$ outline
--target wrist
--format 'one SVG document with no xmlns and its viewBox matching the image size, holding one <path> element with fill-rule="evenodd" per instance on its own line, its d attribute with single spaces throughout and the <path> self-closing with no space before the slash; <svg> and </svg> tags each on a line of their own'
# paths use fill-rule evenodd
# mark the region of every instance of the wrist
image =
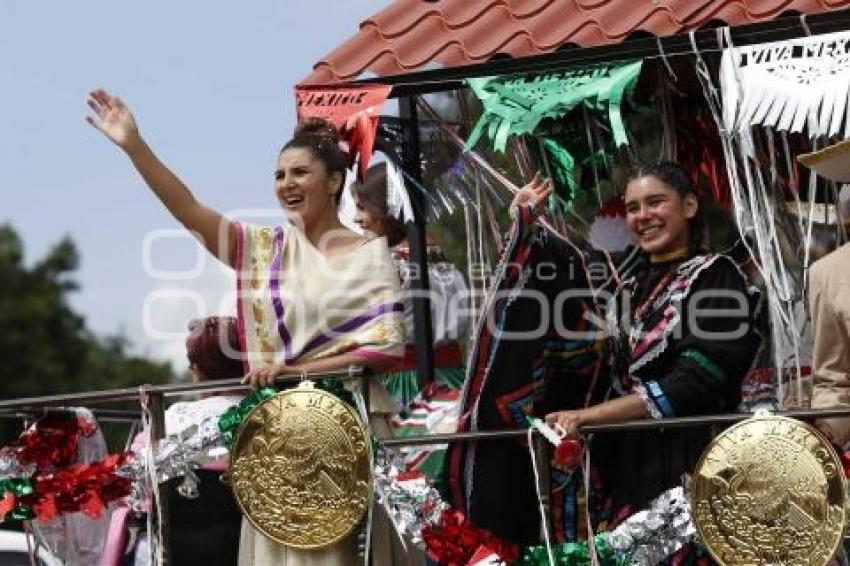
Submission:
<svg viewBox="0 0 850 566">
<path fill-rule="evenodd" d="M 131 159 L 135 159 L 147 151 L 149 151 L 149 148 L 143 138 L 138 134 L 137 134 L 120 146 Z"/>
<path fill-rule="evenodd" d="M 576 411 L 579 427 L 586 425 L 598 424 L 596 422 L 595 406 L 591 406 Z"/>
<path fill-rule="evenodd" d="M 276 375 L 280 376 L 285 374 L 291 376 L 297 375 L 305 373 L 306 370 L 303 364 L 293 365 L 295 364 L 287 364 L 283 362 L 277 362 L 276 365 Z"/>
<path fill-rule="evenodd" d="M 519 220 L 524 226 L 532 226 L 536 221 L 538 216 L 535 207 L 527 203 L 526 204 L 518 205 L 515 209 L 515 220 Z"/>
<path fill-rule="evenodd" d="M 273 366 L 273 373 L 276 378 L 280 376 L 292 372 L 292 367 L 287 365 L 283 362 L 274 362 Z"/>
</svg>

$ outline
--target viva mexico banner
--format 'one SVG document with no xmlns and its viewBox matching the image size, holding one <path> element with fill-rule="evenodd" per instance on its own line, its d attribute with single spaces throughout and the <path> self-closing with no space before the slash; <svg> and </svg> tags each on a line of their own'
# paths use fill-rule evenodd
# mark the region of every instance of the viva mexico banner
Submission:
<svg viewBox="0 0 850 566">
<path fill-rule="evenodd" d="M 850 93 L 850 32 L 840 32 L 723 50 L 720 75 L 723 100 L 723 119 L 726 129 L 742 132 L 754 125 L 772 127 L 779 131 L 802 132 L 807 128 L 809 136 L 835 136 L 850 137 L 850 105 L 847 98 Z"/>
<path fill-rule="evenodd" d="M 367 85 L 338 87 L 330 86 L 297 86 L 295 91 L 298 120 L 313 117 L 320 117 L 334 125 L 342 134 L 347 143 L 350 165 L 354 163 L 355 158 L 359 154 L 359 178 L 364 177 L 373 151 L 379 116 L 382 107 L 391 90 L 389 85 Z"/>
</svg>

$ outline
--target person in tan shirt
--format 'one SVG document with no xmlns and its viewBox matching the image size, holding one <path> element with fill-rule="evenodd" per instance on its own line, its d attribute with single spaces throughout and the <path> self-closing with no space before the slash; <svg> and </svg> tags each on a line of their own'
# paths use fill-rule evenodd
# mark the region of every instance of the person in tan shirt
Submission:
<svg viewBox="0 0 850 566">
<path fill-rule="evenodd" d="M 850 244 L 846 244 L 814 263 L 810 268 L 809 303 L 814 339 L 812 362 L 814 378 L 812 408 L 821 408 L 841 406 L 850 406 Z M 834 444 L 843 445 L 850 440 L 850 418 L 831 418 L 818 421 L 817 426 Z"/>
<path fill-rule="evenodd" d="M 809 272 L 809 304 L 813 335 L 812 369 L 813 381 L 812 408 L 850 407 L 850 244 L 846 244 L 811 264 Z M 844 141 L 816 152 L 800 156 L 798 161 L 822 177 L 841 183 L 850 183 L 850 141 Z M 816 425 L 833 444 L 842 446 L 850 441 L 850 418 L 829 418 L 816 421 Z"/>
</svg>

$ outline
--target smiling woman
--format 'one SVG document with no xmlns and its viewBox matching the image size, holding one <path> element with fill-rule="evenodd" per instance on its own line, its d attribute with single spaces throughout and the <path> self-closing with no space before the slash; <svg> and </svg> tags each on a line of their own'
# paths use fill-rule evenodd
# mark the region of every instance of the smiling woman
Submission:
<svg viewBox="0 0 850 566">
<path fill-rule="evenodd" d="M 624 280 L 608 307 L 623 324 L 608 329 L 613 387 L 616 398 L 583 409 L 556 412 L 545 417 L 549 423 L 562 428 L 570 436 L 576 436 L 581 426 L 643 418 L 664 418 L 719 413 L 735 411 L 740 403 L 741 381 L 754 358 L 760 341 L 755 322 L 757 295 L 731 257 L 704 251 L 704 228 L 697 195 L 688 174 L 676 163 L 661 161 L 638 166 L 630 176 L 624 192 L 627 225 L 641 251 L 638 267 Z M 595 442 L 594 449 L 613 515 L 614 524 L 638 510 L 663 491 L 678 485 L 682 474 L 690 472 L 710 440 L 708 429 L 689 429 L 664 432 L 631 432 Z M 622 477 L 612 470 L 637 469 L 632 478 Z M 685 548 L 683 555 L 696 549 Z"/>
<path fill-rule="evenodd" d="M 630 176 L 625 193 L 626 218 L 628 227 L 643 251 L 650 254 L 659 255 L 704 251 L 704 230 L 702 213 L 696 192 L 686 172 L 679 166 L 671 162 L 659 161 L 637 167 Z"/>
<path fill-rule="evenodd" d="M 318 241 L 321 234 L 331 229 L 343 230 L 335 209 L 341 198 L 347 165 L 345 157 L 339 149 L 339 139 L 337 133 L 329 123 L 317 118 L 309 118 L 297 126 L 293 138 L 282 148 L 275 173 L 275 186 L 278 199 L 288 219 L 300 225 L 304 231 L 309 227 L 311 232 L 319 232 L 311 240 Z"/>
<path fill-rule="evenodd" d="M 336 211 L 346 171 L 346 159 L 337 143 L 336 133 L 326 121 L 312 120 L 301 124 L 281 152 L 275 171 L 275 191 L 287 221 L 279 227 L 258 226 L 229 220 L 198 201 L 181 180 L 163 164 L 141 137 L 132 114 L 122 101 L 100 89 L 91 93 L 88 103 L 95 115 L 87 118 L 90 123 L 125 151 L 147 184 L 174 217 L 195 234 L 213 255 L 237 270 L 237 308 L 240 345 L 246 360 L 246 380 L 256 385 L 268 385 L 282 373 L 318 373 L 360 366 L 380 371 L 398 363 L 404 351 L 404 326 L 398 282 L 384 238 L 366 239 L 342 226 Z M 275 543 L 243 522 L 239 565 L 284 564 L 289 566 L 307 564 L 348 565 L 358 560 L 355 534 L 338 543 L 316 550 L 298 550 Z M 379 384 L 371 382 L 368 396 L 372 430 L 387 430 L 386 421 L 393 410 L 392 400 Z M 374 556 L 374 564 L 393 564 L 393 558 Z M 379 551 L 390 545 L 374 545 Z"/>
<path fill-rule="evenodd" d="M 760 342 L 755 323 L 758 295 L 730 256 L 705 252 L 699 201 L 686 172 L 673 162 L 654 162 L 635 168 L 624 190 L 628 228 L 637 246 L 618 267 L 619 278 L 612 278 L 601 288 L 581 290 L 599 302 L 600 317 L 569 313 L 591 324 L 592 350 L 600 352 L 600 371 L 610 372 L 603 392 L 583 388 L 582 376 L 595 374 L 578 366 L 564 374 L 546 370 L 550 352 L 572 352 L 578 335 L 560 330 L 536 352 L 530 340 L 523 355 L 497 334 L 485 357 L 472 357 L 475 392 L 465 400 L 463 419 L 470 419 L 477 431 L 514 425 L 502 408 L 529 389 L 536 392 L 528 410 L 569 437 L 578 437 L 585 425 L 731 412 L 740 404 L 742 378 L 752 362 Z M 692 470 L 711 437 L 708 429 L 675 429 L 659 432 L 625 432 L 588 439 L 593 445 L 592 494 L 581 495 L 581 474 L 572 474 L 581 457 L 555 463 L 551 505 L 558 540 L 572 540 L 588 526 L 612 528 L 666 490 L 679 485 L 682 474 Z M 517 478 L 530 477 L 529 465 L 507 443 L 497 449 L 478 447 L 465 453 L 458 444 L 449 451 L 452 493 L 456 504 L 465 505 L 473 522 L 519 544 L 534 544 L 539 537 L 540 517 L 534 488 L 519 486 Z M 590 263 L 595 250 L 580 251 L 536 223 L 553 188 L 538 175 L 517 193 L 511 208 L 515 220 L 510 239 L 511 261 L 526 261 L 516 273 L 533 273 L 534 261 L 548 261 L 559 267 Z M 558 294 L 589 284 L 578 276 L 558 280 L 566 288 L 550 289 L 535 279 L 521 289 L 545 290 L 552 312 L 559 308 Z M 499 330 L 525 327 L 524 310 L 496 307 L 487 315 L 499 315 Z M 493 360 L 506 359 L 507 352 L 528 356 L 528 367 L 512 367 L 502 374 Z M 507 275 L 494 285 L 514 285 Z M 552 361 L 552 367 L 561 368 L 563 362 Z"/>
</svg>

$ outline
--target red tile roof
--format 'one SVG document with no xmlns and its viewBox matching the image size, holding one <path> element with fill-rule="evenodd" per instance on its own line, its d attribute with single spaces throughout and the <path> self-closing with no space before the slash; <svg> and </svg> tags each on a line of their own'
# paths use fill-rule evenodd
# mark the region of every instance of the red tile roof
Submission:
<svg viewBox="0 0 850 566">
<path fill-rule="evenodd" d="M 637 31 L 664 37 L 695 29 L 713 20 L 736 26 L 771 20 L 786 12 L 814 14 L 850 7 L 850 0 L 436 0 L 395 0 L 390 6 L 360 24 L 360 31 L 314 65 L 314 71 L 301 84 L 325 84 L 354 79 L 367 71 L 382 76 L 411 72 L 435 63 L 448 67 L 484 62 L 499 54 L 517 58 L 550 53 L 562 46 L 570 44 L 587 47 L 618 43 Z"/>
</svg>

